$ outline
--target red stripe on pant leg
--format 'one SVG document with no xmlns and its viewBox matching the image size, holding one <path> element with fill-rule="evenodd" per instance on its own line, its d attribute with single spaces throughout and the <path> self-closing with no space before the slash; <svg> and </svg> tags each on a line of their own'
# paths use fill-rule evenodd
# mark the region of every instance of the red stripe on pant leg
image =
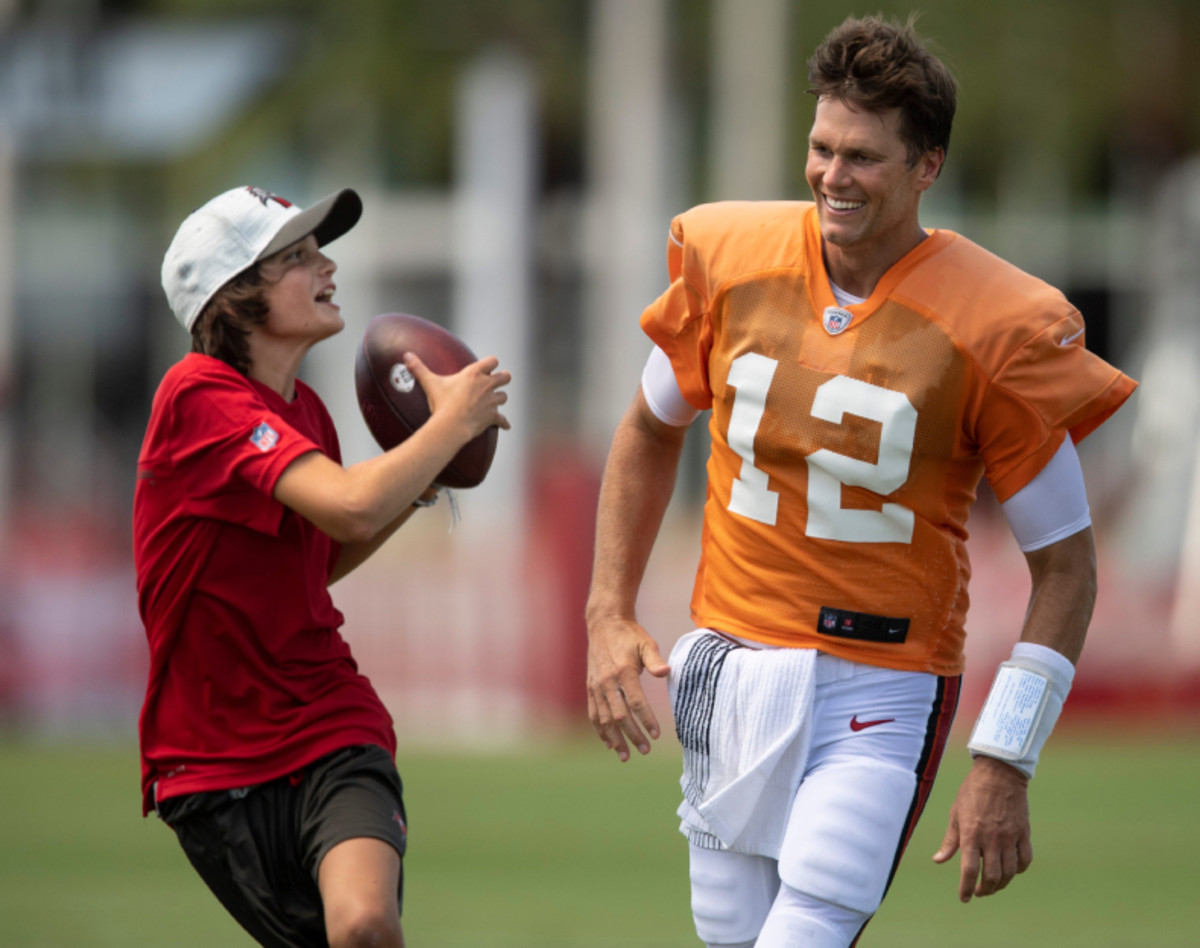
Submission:
<svg viewBox="0 0 1200 948">
<path fill-rule="evenodd" d="M 897 870 L 902 856 L 913 833 L 929 797 L 949 736 L 955 716 L 961 691 L 961 676 L 950 678 L 939 678 L 937 690 L 929 718 L 924 745 L 916 768 L 917 782 L 912 803 L 905 821 L 896 854 L 885 889 L 885 897 Z M 867 924 L 865 922 L 849 948 L 854 948 Z"/>
<path fill-rule="evenodd" d="M 906 821 L 901 843 L 892 870 L 893 877 L 901 857 L 914 831 L 932 790 L 953 723 L 961 691 L 961 677 L 941 678 L 939 690 L 931 715 L 926 741 L 917 769 L 918 782 L 912 807 Z"/>
</svg>

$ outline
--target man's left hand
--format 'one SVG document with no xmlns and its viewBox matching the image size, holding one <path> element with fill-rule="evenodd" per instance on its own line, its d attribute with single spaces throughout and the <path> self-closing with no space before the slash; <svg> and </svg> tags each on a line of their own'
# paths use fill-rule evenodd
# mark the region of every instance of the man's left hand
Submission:
<svg viewBox="0 0 1200 948">
<path fill-rule="evenodd" d="M 994 758 L 980 756 L 975 758 L 972 768 L 962 785 L 950 812 L 948 827 L 939 851 L 932 858 L 938 864 L 946 863 L 958 850 L 962 851 L 959 896 L 962 902 L 969 902 L 973 895 L 986 896 L 1004 889 L 1015 876 L 1029 867 L 1033 859 L 1027 792 L 1028 779 L 1014 768 Z"/>
</svg>

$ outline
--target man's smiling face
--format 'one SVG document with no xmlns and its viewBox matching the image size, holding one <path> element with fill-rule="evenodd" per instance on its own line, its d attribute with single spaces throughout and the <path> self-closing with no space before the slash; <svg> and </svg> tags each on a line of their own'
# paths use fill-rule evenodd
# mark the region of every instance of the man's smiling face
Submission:
<svg viewBox="0 0 1200 948">
<path fill-rule="evenodd" d="M 899 108 L 877 113 L 855 108 L 841 100 L 823 97 L 817 103 L 809 143 L 806 177 L 817 205 L 822 235 L 827 243 L 843 250 L 868 249 L 874 244 L 886 253 L 889 246 L 906 247 L 919 231 L 918 215 L 920 194 L 932 184 L 941 163 L 940 151 L 923 156 L 910 166 L 909 150 L 900 133 L 901 113 Z"/>
</svg>

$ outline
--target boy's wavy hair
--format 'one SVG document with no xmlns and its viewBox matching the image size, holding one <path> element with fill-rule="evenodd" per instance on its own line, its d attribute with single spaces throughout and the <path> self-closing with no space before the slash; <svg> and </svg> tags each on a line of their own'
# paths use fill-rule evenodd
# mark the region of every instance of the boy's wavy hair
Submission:
<svg viewBox="0 0 1200 948">
<path fill-rule="evenodd" d="M 956 83 L 948 68 L 928 50 L 914 29 L 915 15 L 902 25 L 877 16 L 849 18 L 830 32 L 808 61 L 809 94 L 837 99 L 857 109 L 879 113 L 898 107 L 901 113 L 900 135 L 907 148 L 909 164 L 912 168 L 925 152 L 940 148 L 947 153 L 956 105 Z"/>
<path fill-rule="evenodd" d="M 213 356 L 228 364 L 244 375 L 248 375 L 251 368 L 248 339 L 251 326 L 265 325 L 269 309 L 264 290 L 269 284 L 260 262 L 239 274 L 223 286 L 204 307 L 192 330 L 192 352 Z"/>
</svg>

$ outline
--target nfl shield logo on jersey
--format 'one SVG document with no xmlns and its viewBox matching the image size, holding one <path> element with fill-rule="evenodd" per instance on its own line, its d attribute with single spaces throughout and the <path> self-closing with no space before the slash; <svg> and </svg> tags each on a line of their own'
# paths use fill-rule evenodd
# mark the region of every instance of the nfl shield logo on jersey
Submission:
<svg viewBox="0 0 1200 948">
<path fill-rule="evenodd" d="M 823 325 L 827 332 L 832 335 L 840 334 L 849 326 L 853 318 L 853 314 L 842 308 L 830 306 L 825 308 L 823 315 Z"/>
</svg>

